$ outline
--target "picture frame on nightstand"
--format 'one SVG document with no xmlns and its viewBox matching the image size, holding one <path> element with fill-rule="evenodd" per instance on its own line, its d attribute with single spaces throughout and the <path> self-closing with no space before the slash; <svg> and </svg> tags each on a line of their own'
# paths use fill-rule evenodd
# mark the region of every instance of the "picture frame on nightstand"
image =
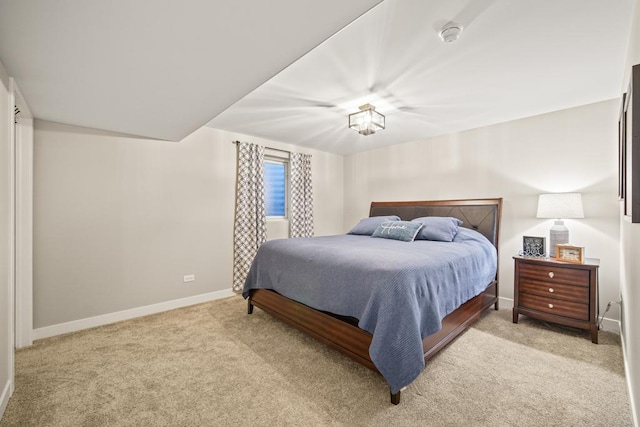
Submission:
<svg viewBox="0 0 640 427">
<path fill-rule="evenodd" d="M 546 257 L 546 237 L 527 236 L 523 236 L 523 256 L 534 257 Z"/>
<path fill-rule="evenodd" d="M 584 263 L 584 247 L 580 246 L 575 246 L 567 244 L 558 244 L 556 248 L 556 260 L 566 262 L 578 263 L 580 264 Z"/>
</svg>

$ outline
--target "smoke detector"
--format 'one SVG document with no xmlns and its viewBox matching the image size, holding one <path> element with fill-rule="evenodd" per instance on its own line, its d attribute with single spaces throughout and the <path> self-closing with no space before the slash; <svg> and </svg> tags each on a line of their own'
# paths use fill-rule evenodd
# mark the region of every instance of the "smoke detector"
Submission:
<svg viewBox="0 0 640 427">
<path fill-rule="evenodd" d="M 443 27 L 439 33 L 440 38 L 443 42 L 448 43 L 456 41 L 459 37 L 459 36 L 463 29 L 462 25 L 450 22 Z"/>
</svg>

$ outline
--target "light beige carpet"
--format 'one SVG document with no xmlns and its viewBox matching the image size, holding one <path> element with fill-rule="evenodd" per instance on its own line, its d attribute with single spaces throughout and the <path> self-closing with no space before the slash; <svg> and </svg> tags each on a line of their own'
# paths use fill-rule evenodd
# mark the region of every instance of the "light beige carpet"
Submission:
<svg viewBox="0 0 640 427">
<path fill-rule="evenodd" d="M 431 361 L 420 377 L 403 392 L 400 406 L 391 406 L 385 381 L 374 373 L 274 319 L 258 309 L 248 316 L 244 299 L 235 297 L 40 341 L 16 353 L 16 388 L 0 426 L 232 426 L 237 425 L 324 426 L 630 426 L 631 421 L 619 339 L 615 334 L 600 332 L 600 345 L 591 344 L 586 333 L 521 318 L 520 325 L 512 324 L 510 310 L 489 311 L 480 321 Z"/>
</svg>

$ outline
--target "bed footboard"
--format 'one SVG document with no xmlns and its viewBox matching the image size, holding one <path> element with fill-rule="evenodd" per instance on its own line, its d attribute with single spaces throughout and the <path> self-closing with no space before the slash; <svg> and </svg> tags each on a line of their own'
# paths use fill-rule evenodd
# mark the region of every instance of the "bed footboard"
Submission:
<svg viewBox="0 0 640 427">
<path fill-rule="evenodd" d="M 371 334 L 345 321 L 287 298 L 271 290 L 255 289 L 251 291 L 248 301 L 248 314 L 252 314 L 254 305 L 284 322 L 311 336 L 359 363 L 374 371 L 379 372 L 371 360 L 369 354 L 369 349 L 372 338 Z M 423 340 L 423 346 L 425 362 L 431 358 L 469 327 L 487 309 L 498 302 L 497 289 L 497 282 L 493 281 L 485 291 L 462 305 L 443 319 L 441 330 L 429 336 Z M 399 405 L 401 393 L 390 393 L 391 404 Z"/>
</svg>

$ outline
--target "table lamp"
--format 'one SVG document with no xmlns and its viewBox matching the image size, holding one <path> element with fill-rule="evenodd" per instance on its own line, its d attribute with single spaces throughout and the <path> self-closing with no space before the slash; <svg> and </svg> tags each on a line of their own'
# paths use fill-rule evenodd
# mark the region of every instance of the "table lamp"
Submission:
<svg viewBox="0 0 640 427">
<path fill-rule="evenodd" d="M 555 257 L 557 245 L 569 243 L 569 232 L 562 219 L 584 218 L 584 216 L 581 193 L 549 193 L 539 195 L 537 214 L 536 218 L 546 218 L 555 219 L 554 225 L 550 230 L 550 237 L 549 256 Z"/>
</svg>

